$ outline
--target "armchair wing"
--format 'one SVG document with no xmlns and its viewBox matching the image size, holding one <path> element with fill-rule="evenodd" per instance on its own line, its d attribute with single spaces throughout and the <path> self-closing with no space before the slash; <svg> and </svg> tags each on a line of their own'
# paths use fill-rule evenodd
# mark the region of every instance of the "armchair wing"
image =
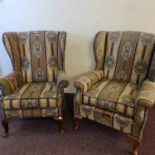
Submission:
<svg viewBox="0 0 155 155">
<path fill-rule="evenodd" d="M 86 73 L 74 82 L 74 84 L 75 88 L 79 89 L 83 92 L 85 92 L 94 84 L 103 78 L 104 74 L 102 70 L 94 70 L 96 71 L 91 71 Z"/>
<path fill-rule="evenodd" d="M 21 86 L 23 82 L 21 73 L 16 71 L 13 72 L 6 76 L 0 78 L 0 88 L 2 92 L 3 97 L 4 96 L 13 92 L 19 87 Z"/>
<path fill-rule="evenodd" d="M 138 104 L 140 104 L 144 106 L 144 107 L 148 107 L 148 108 L 153 106 L 155 103 L 155 83 L 148 80 L 147 80 L 143 82 L 141 89 L 138 95 L 136 100 Z"/>
</svg>

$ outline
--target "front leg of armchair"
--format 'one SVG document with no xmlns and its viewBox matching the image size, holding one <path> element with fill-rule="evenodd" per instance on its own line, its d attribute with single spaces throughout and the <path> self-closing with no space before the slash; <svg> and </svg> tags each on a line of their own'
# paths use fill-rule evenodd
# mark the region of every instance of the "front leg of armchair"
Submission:
<svg viewBox="0 0 155 155">
<path fill-rule="evenodd" d="M 138 150 L 141 140 L 139 139 L 137 139 L 130 135 L 127 136 L 131 139 L 133 145 L 132 150 L 133 155 L 138 155 Z"/>
<path fill-rule="evenodd" d="M 64 113 L 62 109 L 60 110 L 59 108 L 59 111 L 61 111 L 61 115 L 60 113 L 59 116 L 56 116 L 55 115 L 54 120 L 57 121 L 60 133 L 63 134 L 64 132 Z"/>
<path fill-rule="evenodd" d="M 140 104 L 137 105 L 136 113 L 134 119 L 132 131 L 130 135 L 128 135 L 131 140 L 132 140 L 133 144 L 133 155 L 138 155 L 138 150 L 140 143 L 142 140 L 142 136 L 145 124 L 147 117 L 148 108 Z"/>
<path fill-rule="evenodd" d="M 58 122 L 59 128 L 60 133 L 63 134 L 64 132 L 64 112 L 61 108 L 61 116 L 60 116 L 53 118 Z"/>
<path fill-rule="evenodd" d="M 5 111 L 3 111 L 3 105 L 2 107 L 3 98 L 7 95 L 11 94 L 12 93 L 23 84 L 23 81 L 21 73 L 17 71 L 15 71 L 13 72 L 8 75 L 4 77 L 1 77 L 0 80 L 0 91 L 1 89 L 0 99 L 1 109 L 3 113 L 2 125 L 4 129 L 4 132 L 3 137 L 7 137 L 9 135 L 9 131 L 8 122 L 9 122 L 6 116 L 5 115 Z"/>
<path fill-rule="evenodd" d="M 61 108 L 58 110 L 61 111 L 61 115 L 59 111 L 59 114 L 59 115 L 54 117 L 54 120 L 57 121 L 59 128 L 60 133 L 63 134 L 64 132 L 64 113 L 62 109 Z"/>
<path fill-rule="evenodd" d="M 102 70 L 93 70 L 95 71 L 91 71 L 84 74 L 79 78 L 76 81 L 75 79 L 74 85 L 77 91 L 76 91 L 74 99 L 74 120 L 73 118 L 74 129 L 79 129 L 80 121 L 80 120 L 82 117 L 80 115 L 80 106 L 82 103 L 82 93 L 87 92 L 91 87 L 93 85 L 103 78 L 104 76 L 104 74 Z"/>
<path fill-rule="evenodd" d="M 59 129 L 61 134 L 65 133 L 64 132 L 64 116 L 65 102 L 64 89 L 68 87 L 69 83 L 68 76 L 64 73 L 66 72 L 61 71 L 58 73 L 57 84 L 58 90 L 57 94 L 61 94 L 62 100 L 61 109 L 61 113 L 57 120 L 58 120 L 59 124 Z"/>
<path fill-rule="evenodd" d="M 3 118 L 1 122 L 3 129 L 4 127 L 4 132 L 2 136 L 5 138 L 9 136 L 9 129 L 8 122 L 9 122 L 7 118 L 6 119 L 5 114 L 3 114 Z M 0 86 L 1 94 L 0 95 L 0 99 L 1 99 L 8 94 L 8 93 L 4 86 Z M 1 102 L 3 101 L 0 101 L 1 107 L 2 110 L 3 108 L 2 107 L 2 103 Z"/>
<path fill-rule="evenodd" d="M 62 101 L 62 103 L 60 109 L 61 112 L 59 112 L 59 115 L 57 119 L 56 120 L 58 121 L 59 125 L 59 129 L 61 134 L 65 133 L 64 132 L 64 112 L 65 100 L 64 91 L 64 87 L 61 85 L 59 85 L 58 89 L 58 93 L 56 94 L 61 93 Z"/>
<path fill-rule="evenodd" d="M 74 116 L 73 123 L 75 131 L 76 130 L 78 130 L 80 126 L 80 119 Z"/>
<path fill-rule="evenodd" d="M 74 128 L 75 130 L 79 129 L 80 123 L 80 117 L 81 119 L 80 112 L 80 106 L 82 103 L 82 93 L 80 89 L 77 89 L 76 93 L 74 97 L 74 115 L 73 122 Z"/>
<path fill-rule="evenodd" d="M 57 92 L 58 90 L 57 94 L 61 94 L 62 98 L 62 103 L 64 103 L 65 102 L 64 97 L 64 89 L 68 87 L 69 83 L 69 81 L 68 77 L 66 73 L 62 71 L 59 71 L 57 79 L 57 88 L 58 86 Z M 63 106 L 66 104 L 62 104 Z M 63 109 L 65 108 L 63 107 L 62 107 Z"/>
<path fill-rule="evenodd" d="M 4 129 L 4 133 L 3 136 L 4 138 L 9 136 L 9 132 L 8 121 L 5 117 L 2 121 L 2 125 Z"/>
<path fill-rule="evenodd" d="M 134 155 L 137 155 L 138 153 L 138 148 L 140 143 L 142 139 L 142 136 L 145 125 L 145 123 L 147 119 L 147 115 L 148 109 L 154 105 L 155 103 L 155 83 L 148 80 L 145 80 L 142 84 L 141 88 L 140 89 L 136 99 L 136 103 L 134 104 L 138 105 L 136 107 L 136 111 L 133 121 L 134 119 L 133 125 L 132 132 L 130 136 L 132 138 L 133 142 L 133 151 Z"/>
</svg>

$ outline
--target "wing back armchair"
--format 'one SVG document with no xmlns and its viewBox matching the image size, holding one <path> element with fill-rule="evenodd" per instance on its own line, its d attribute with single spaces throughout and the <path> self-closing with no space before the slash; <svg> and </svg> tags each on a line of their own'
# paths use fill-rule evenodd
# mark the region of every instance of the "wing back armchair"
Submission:
<svg viewBox="0 0 155 155">
<path fill-rule="evenodd" d="M 152 34 L 140 32 L 100 32 L 95 36 L 94 47 L 94 52 L 96 65 L 95 70 L 86 73 L 75 81 L 74 84 L 76 91 L 74 99 L 74 125 L 75 129 L 79 128 L 80 119 L 85 118 L 92 120 L 110 127 L 119 130 L 128 135 L 134 140 L 133 152 L 136 154 L 138 153 L 138 147 L 141 140 L 142 134 L 145 124 L 147 116 L 147 112 L 150 107 L 154 105 L 155 95 L 155 85 L 154 81 L 155 65 L 155 57 L 153 60 L 153 52 L 155 40 L 155 36 Z"/>
<path fill-rule="evenodd" d="M 63 133 L 63 113 L 64 95 L 63 97 L 64 88 L 68 86 L 68 81 L 67 77 L 65 73 L 64 65 L 66 34 L 65 32 L 45 31 L 33 31 L 31 32 L 9 32 L 3 34 L 3 41 L 12 63 L 13 69 L 13 73 L 10 74 L 4 77 L 0 78 L 0 87 L 2 94 L 0 99 L 1 103 L 1 108 L 4 118 L 2 121 L 2 124 L 5 130 L 4 136 L 8 136 L 8 120 L 12 118 L 19 118 L 42 117 L 52 117 L 60 122 L 60 129 Z"/>
</svg>

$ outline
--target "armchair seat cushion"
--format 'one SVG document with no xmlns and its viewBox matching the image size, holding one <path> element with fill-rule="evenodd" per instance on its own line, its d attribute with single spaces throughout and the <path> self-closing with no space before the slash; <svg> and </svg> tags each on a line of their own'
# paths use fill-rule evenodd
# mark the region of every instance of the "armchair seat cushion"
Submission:
<svg viewBox="0 0 155 155">
<path fill-rule="evenodd" d="M 39 109 L 48 108 L 56 108 L 60 107 L 61 103 L 61 95 L 58 91 L 56 84 L 51 82 L 42 82 L 40 83 L 26 83 L 21 87 L 14 92 L 14 93 L 4 97 L 2 100 L 2 109 L 5 110 L 31 109 L 36 109 L 41 108 Z"/>
<path fill-rule="evenodd" d="M 127 82 L 119 81 L 115 80 L 103 79 L 92 86 L 87 92 L 83 94 L 83 104 L 89 105 L 102 108 L 106 110 L 109 110 L 113 112 L 119 113 L 125 116 L 132 117 L 135 115 L 136 107 L 136 102 L 135 102 L 137 95 L 138 91 L 135 84 L 134 84 Z"/>
</svg>

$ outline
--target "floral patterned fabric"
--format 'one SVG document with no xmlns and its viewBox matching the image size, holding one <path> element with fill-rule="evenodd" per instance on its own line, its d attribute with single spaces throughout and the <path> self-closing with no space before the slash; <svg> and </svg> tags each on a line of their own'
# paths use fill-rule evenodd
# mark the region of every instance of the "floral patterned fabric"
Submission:
<svg viewBox="0 0 155 155">
<path fill-rule="evenodd" d="M 104 70 L 104 74 L 107 79 L 115 79 L 125 81 L 129 81 L 136 84 L 140 84 L 146 77 L 149 69 L 149 66 L 153 52 L 155 37 L 153 34 L 136 32 L 101 32 L 96 36 L 95 43 L 95 55 L 99 55 L 97 56 L 101 58 L 97 58 L 96 61 L 97 67 L 99 63 L 100 64 L 97 68 L 101 69 L 101 63 L 102 65 L 102 69 Z"/>
<path fill-rule="evenodd" d="M 64 58 L 65 42 L 66 34 L 65 32 L 43 31 L 37 31 L 33 32 L 29 32 L 11 33 L 13 32 L 3 34 L 3 38 L 4 44 L 9 54 L 13 64 L 14 70 L 21 71 L 23 76 L 23 82 L 41 82 L 52 81 L 56 81 L 58 70 L 63 70 L 64 68 Z"/>
<path fill-rule="evenodd" d="M 42 109 L 53 108 L 57 109 L 57 117 L 58 115 L 59 109 L 61 109 L 62 102 L 61 95 L 58 91 L 58 89 L 55 83 L 49 82 L 46 82 L 42 83 L 27 83 L 23 85 L 23 86 L 19 88 L 13 93 L 4 97 L 2 100 L 2 109 L 4 112 L 4 113 L 8 114 L 8 111 L 13 111 L 14 115 L 16 110 L 17 114 L 19 109 L 20 112 L 21 111 L 25 109 Z M 21 116 L 19 117 L 23 117 L 25 116 Z"/>
<path fill-rule="evenodd" d="M 150 80 L 154 81 L 154 53 L 155 35 L 149 33 L 139 32 L 122 32 L 118 31 L 114 32 L 107 32 L 101 31 L 96 35 L 94 43 L 94 52 L 96 63 L 96 71 L 101 70 L 103 75 L 98 78 L 83 76 L 76 80 L 74 84 L 76 89 L 74 100 L 74 117 L 81 118 L 87 118 L 121 131 L 130 135 L 139 140 L 141 139 L 143 131 L 147 117 L 148 107 L 155 105 L 155 86 L 153 82 L 149 81 Z M 148 77 L 149 80 L 143 81 Z"/>
<path fill-rule="evenodd" d="M 85 104 L 93 106 L 98 107 L 115 112 L 119 113 L 126 116 L 133 117 L 135 113 L 136 109 L 136 105 L 135 100 L 137 96 L 137 90 L 135 85 L 130 83 L 120 81 L 104 79 L 98 82 L 90 88 L 87 92 L 83 94 L 83 99 L 82 103 Z"/>
<path fill-rule="evenodd" d="M 80 108 L 80 113 L 81 117 L 91 119 L 89 120 L 93 120 L 99 123 L 103 124 L 107 126 L 112 127 L 118 130 L 122 130 L 121 131 L 129 134 L 130 133 L 131 133 L 133 125 L 133 119 L 131 118 L 125 117 L 116 113 L 102 109 L 97 107 L 84 105 L 81 105 Z"/>
<path fill-rule="evenodd" d="M 40 108 L 42 109 L 37 108 L 35 109 L 26 109 L 20 110 L 22 109 L 16 110 L 17 109 L 13 110 L 14 109 L 10 110 L 3 111 L 3 115 L 8 119 L 13 118 L 30 118 L 45 117 L 52 117 L 58 119 L 56 118 L 62 119 L 61 110 L 60 108 Z"/>
</svg>

